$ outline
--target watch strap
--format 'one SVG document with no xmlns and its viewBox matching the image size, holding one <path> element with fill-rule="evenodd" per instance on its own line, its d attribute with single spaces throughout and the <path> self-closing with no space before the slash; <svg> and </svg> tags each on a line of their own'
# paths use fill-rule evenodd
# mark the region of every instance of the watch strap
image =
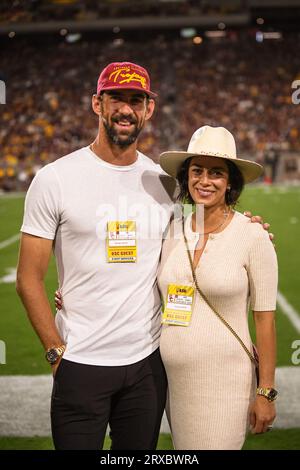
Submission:
<svg viewBox="0 0 300 470">
<path fill-rule="evenodd" d="M 256 390 L 256 394 L 262 396 L 263 396 L 266 398 L 271 402 L 276 400 L 277 399 L 278 391 L 271 387 L 258 387 Z"/>
</svg>

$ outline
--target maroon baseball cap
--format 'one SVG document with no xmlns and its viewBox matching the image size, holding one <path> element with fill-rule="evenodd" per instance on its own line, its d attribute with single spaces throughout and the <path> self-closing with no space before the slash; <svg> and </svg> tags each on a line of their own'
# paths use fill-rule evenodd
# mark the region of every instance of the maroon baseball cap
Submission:
<svg viewBox="0 0 300 470">
<path fill-rule="evenodd" d="M 108 90 L 126 89 L 133 90 L 137 90 L 146 94 L 153 98 L 158 95 L 150 90 L 150 78 L 146 69 L 136 64 L 128 62 L 115 62 L 107 65 L 100 74 L 97 85 L 97 92 L 98 96 L 102 92 Z"/>
</svg>

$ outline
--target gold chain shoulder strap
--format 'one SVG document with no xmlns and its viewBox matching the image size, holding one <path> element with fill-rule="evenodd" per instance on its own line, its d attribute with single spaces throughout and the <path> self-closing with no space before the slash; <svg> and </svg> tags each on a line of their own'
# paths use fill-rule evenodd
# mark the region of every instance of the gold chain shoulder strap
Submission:
<svg viewBox="0 0 300 470">
<path fill-rule="evenodd" d="M 197 280 L 195 272 L 193 267 L 193 263 L 187 240 L 185 233 L 184 226 L 184 218 L 182 218 L 182 229 L 186 248 L 193 277 L 194 283 L 199 294 L 215 314 L 222 322 L 231 332 L 239 342 L 252 362 L 257 366 L 257 361 L 255 357 L 251 353 L 247 347 L 239 336 L 235 331 L 223 317 L 222 315 L 217 312 L 217 311 L 212 305 L 205 295 L 200 289 Z"/>
</svg>

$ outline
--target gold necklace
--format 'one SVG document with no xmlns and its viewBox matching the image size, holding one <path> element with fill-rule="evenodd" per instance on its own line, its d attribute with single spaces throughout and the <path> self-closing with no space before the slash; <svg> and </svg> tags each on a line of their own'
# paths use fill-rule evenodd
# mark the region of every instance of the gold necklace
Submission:
<svg viewBox="0 0 300 470">
<path fill-rule="evenodd" d="M 229 212 L 225 212 L 224 210 L 224 219 L 217 227 L 212 230 L 208 231 L 209 232 L 198 233 L 199 236 L 207 235 L 214 232 L 223 226 L 225 223 L 229 214 Z"/>
</svg>

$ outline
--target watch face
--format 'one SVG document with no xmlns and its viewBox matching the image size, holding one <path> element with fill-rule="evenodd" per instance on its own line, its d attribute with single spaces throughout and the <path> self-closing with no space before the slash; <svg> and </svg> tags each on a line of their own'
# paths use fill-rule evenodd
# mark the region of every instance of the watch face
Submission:
<svg viewBox="0 0 300 470">
<path fill-rule="evenodd" d="M 274 389 L 270 389 L 269 393 L 268 394 L 268 398 L 271 400 L 275 400 L 275 399 L 277 396 L 278 392 Z"/>
<path fill-rule="evenodd" d="M 55 363 L 58 358 L 58 354 L 56 350 L 54 349 L 52 349 L 48 351 L 46 355 L 47 359 L 51 364 Z"/>
</svg>

